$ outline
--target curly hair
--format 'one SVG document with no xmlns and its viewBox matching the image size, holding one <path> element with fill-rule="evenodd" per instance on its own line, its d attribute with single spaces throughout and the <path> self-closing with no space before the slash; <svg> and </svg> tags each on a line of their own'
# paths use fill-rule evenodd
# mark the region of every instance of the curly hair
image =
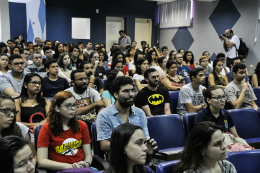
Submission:
<svg viewBox="0 0 260 173">
<path fill-rule="evenodd" d="M 60 107 L 63 102 L 69 98 L 73 97 L 74 98 L 73 94 L 67 91 L 62 91 L 58 93 L 53 97 L 53 98 L 49 113 L 48 112 L 48 117 L 49 127 L 51 131 L 54 136 L 60 136 L 64 132 L 62 124 L 62 120 L 60 114 L 60 113 L 55 110 L 55 106 L 56 106 Z M 68 123 L 68 125 L 74 134 L 78 132 L 80 130 L 79 125 L 79 123 L 77 119 L 77 116 L 74 116 L 74 118 L 71 118 Z"/>
<path fill-rule="evenodd" d="M 190 61 L 191 66 L 193 63 L 194 65 L 194 59 L 195 61 L 193 53 L 191 51 L 187 51 L 184 53 L 183 60 L 184 61 L 187 63 L 188 63 L 187 57 L 185 57 L 189 54 L 187 53 L 191 53 L 192 57 L 192 59 Z"/>
</svg>

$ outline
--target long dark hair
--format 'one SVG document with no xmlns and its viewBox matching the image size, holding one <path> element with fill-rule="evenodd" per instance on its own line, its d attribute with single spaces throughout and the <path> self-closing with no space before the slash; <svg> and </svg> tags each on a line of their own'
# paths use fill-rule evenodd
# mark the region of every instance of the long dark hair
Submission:
<svg viewBox="0 0 260 173">
<path fill-rule="evenodd" d="M 108 90 L 110 93 L 111 95 L 112 93 L 112 89 L 111 91 L 112 87 L 111 89 L 113 81 L 115 80 L 117 75 L 120 71 L 116 69 L 112 70 L 111 70 L 108 76 L 108 79 L 106 80 L 104 90 Z"/>
<path fill-rule="evenodd" d="M 20 55 L 22 53 L 21 50 L 22 49 L 18 46 L 14 46 L 11 51 L 11 54 L 15 54 L 14 53 L 15 48 L 18 48 L 20 52 Z"/>
<path fill-rule="evenodd" d="M 217 81 L 219 82 L 219 78 L 215 70 L 215 68 L 218 62 L 222 62 L 222 60 L 220 59 L 215 59 L 213 62 L 213 72 L 212 73 L 214 77 L 214 81 Z M 215 82 L 215 83 L 216 83 L 217 82 Z"/>
<path fill-rule="evenodd" d="M 14 171 L 14 166 L 13 168 L 14 162 L 14 158 L 18 151 L 25 147 L 23 146 L 29 145 L 29 141 L 24 138 L 15 136 L 7 136 L 0 139 L 0 168 L 1 172 L 8 173 L 13 173 Z"/>
<path fill-rule="evenodd" d="M 123 65 L 125 62 L 125 55 L 120 51 L 118 51 L 113 54 L 112 63 L 117 60 L 117 56 L 120 55 L 124 56 L 123 57 Z"/>
<path fill-rule="evenodd" d="M 60 54 L 60 52 L 58 50 L 59 45 L 64 45 L 62 43 L 58 43 L 55 47 L 55 54 L 53 56 L 54 59 L 58 59 Z"/>
<path fill-rule="evenodd" d="M 113 132 L 111 136 L 110 142 L 109 165 L 108 172 L 112 173 L 127 173 L 128 171 L 128 164 L 127 157 L 125 153 L 125 148 L 129 142 L 129 141 L 131 137 L 135 132 L 135 131 L 139 129 L 142 130 L 142 128 L 136 125 L 128 123 L 124 123 L 116 127 Z M 135 165 L 133 169 L 133 172 L 138 173 L 145 173 L 144 166 L 142 165 Z"/>
<path fill-rule="evenodd" d="M 55 136 L 60 136 L 64 132 L 62 124 L 62 120 L 59 112 L 56 112 L 55 108 L 56 104 L 59 108 L 63 102 L 69 98 L 74 97 L 70 92 L 66 91 L 61 91 L 54 96 L 51 105 L 50 110 L 48 114 L 49 120 L 48 118 L 49 123 L 49 127 L 51 131 L 51 133 Z M 78 132 L 80 130 L 79 125 L 79 123 L 77 119 L 77 116 L 74 116 L 74 118 L 71 118 L 68 123 L 68 125 L 74 134 Z"/>
<path fill-rule="evenodd" d="M 111 70 L 115 69 L 115 68 L 118 63 L 122 63 L 123 65 L 123 61 L 121 60 L 114 60 L 116 61 L 112 61 L 111 68 Z"/>
<path fill-rule="evenodd" d="M 1 135 L 3 136 L 1 137 L 13 135 L 23 137 L 21 131 L 20 127 L 16 124 L 16 118 L 15 116 L 11 124 L 8 128 L 4 128 Z M 2 107 L 1 103 L 5 100 L 10 100 L 15 104 L 14 100 L 9 96 L 4 95 L 0 95 L 0 107 Z M 2 153 L 1 154 L 2 156 Z"/>
<path fill-rule="evenodd" d="M 148 64 L 151 65 L 152 61 L 152 53 L 154 53 L 155 52 L 156 53 L 154 50 L 152 50 L 148 52 L 147 53 L 145 57 L 148 61 Z M 155 57 L 155 63 L 157 63 L 157 59 Z"/>
<path fill-rule="evenodd" d="M 194 56 L 192 52 L 191 51 L 187 51 L 184 53 L 183 60 L 184 61 L 187 63 L 188 63 L 187 57 L 186 57 L 188 53 L 191 53 L 192 57 L 192 59 L 190 61 L 191 66 L 193 63 L 194 65 Z"/>
<path fill-rule="evenodd" d="M 141 66 L 143 62 L 147 60 L 148 59 L 143 58 L 139 58 L 136 65 L 136 73 L 140 75 L 142 74 L 141 67 L 138 66 L 140 65 Z"/>
<path fill-rule="evenodd" d="M 58 64 L 61 68 L 66 70 L 63 63 L 63 59 L 67 54 L 69 58 L 70 58 L 70 56 L 68 52 L 62 52 L 62 54 L 61 52 L 57 61 Z M 72 63 L 71 59 L 70 59 L 70 63 L 67 69 L 72 70 Z"/>
<path fill-rule="evenodd" d="M 260 82 L 260 63 L 259 61 L 256 67 L 255 72 L 255 73 L 257 77 L 258 81 L 259 84 Z"/>
<path fill-rule="evenodd" d="M 174 169 L 174 173 L 183 173 L 184 171 L 191 170 L 191 172 L 196 171 L 200 165 L 203 158 L 202 154 L 202 150 L 208 146 L 211 140 L 213 133 L 214 133 L 219 130 L 222 131 L 221 127 L 211 122 L 205 121 L 199 123 L 195 125 L 190 134 L 187 141 L 183 151 L 181 155 L 181 161 L 177 163 Z"/>
<path fill-rule="evenodd" d="M 6 68 L 4 69 L 8 70 L 9 69 L 8 65 L 9 61 L 9 59 L 8 55 L 4 53 L 0 53 L 0 59 L 2 56 L 6 56 L 8 58 L 8 62 Z"/>
<path fill-rule="evenodd" d="M 36 73 L 29 73 L 25 76 L 24 80 L 20 96 L 21 96 L 21 103 L 22 103 L 26 102 L 29 98 L 28 92 L 26 87 L 25 89 L 25 84 L 27 84 L 28 85 L 30 81 L 31 83 L 32 78 L 35 77 L 35 76 L 40 78 L 42 84 L 42 77 Z M 41 93 L 40 91 L 37 95 L 36 99 L 37 103 L 39 103 L 40 105 L 40 103 L 44 104 L 45 107 L 46 103 L 46 102 L 44 97 L 41 97 Z"/>
<path fill-rule="evenodd" d="M 143 53 L 139 50 L 135 52 L 134 61 L 134 65 L 137 66 L 137 62 L 138 58 L 139 55 L 143 55 Z"/>
</svg>

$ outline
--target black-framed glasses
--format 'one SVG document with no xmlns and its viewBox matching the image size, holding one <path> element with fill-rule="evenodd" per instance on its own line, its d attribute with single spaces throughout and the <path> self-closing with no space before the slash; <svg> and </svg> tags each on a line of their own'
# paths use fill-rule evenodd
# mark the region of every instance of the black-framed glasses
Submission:
<svg viewBox="0 0 260 173">
<path fill-rule="evenodd" d="M 0 111 L 6 115 L 8 117 L 12 116 L 10 115 L 13 114 L 14 116 L 18 116 L 17 115 L 19 111 L 18 111 L 15 109 L 11 110 L 13 109 L 6 108 L 8 109 L 0 109 Z"/>
<path fill-rule="evenodd" d="M 40 82 L 32 81 L 34 82 L 28 82 L 34 85 L 38 85 L 41 86 L 43 84 Z"/>
<path fill-rule="evenodd" d="M 213 98 L 219 101 L 224 100 L 226 100 L 226 96 L 224 95 L 220 96 L 212 97 L 210 98 Z"/>
<path fill-rule="evenodd" d="M 81 81 L 81 83 L 84 79 L 86 81 L 90 79 L 88 77 L 84 77 L 82 78 L 76 79 L 77 81 Z"/>
<path fill-rule="evenodd" d="M 93 58 L 98 59 L 99 59 L 99 56 L 93 56 Z"/>
<path fill-rule="evenodd" d="M 209 61 L 207 60 L 203 60 L 205 61 L 200 61 L 205 63 Z"/>
<path fill-rule="evenodd" d="M 123 69 L 125 67 L 121 66 L 117 66 L 114 68 L 119 69 Z"/>
<path fill-rule="evenodd" d="M 124 89 L 122 92 L 126 94 L 133 93 L 137 92 L 134 90 L 136 89 Z"/>
<path fill-rule="evenodd" d="M 76 104 L 75 103 L 73 104 L 68 104 L 63 107 L 67 107 L 66 108 L 71 110 L 73 107 L 76 108 Z"/>
<path fill-rule="evenodd" d="M 19 62 L 21 63 L 14 63 L 11 65 L 17 66 L 21 65 L 24 66 L 26 64 L 23 62 Z"/>
<path fill-rule="evenodd" d="M 150 78 L 154 79 L 159 78 L 161 77 L 158 75 L 157 76 L 153 76 Z"/>
</svg>

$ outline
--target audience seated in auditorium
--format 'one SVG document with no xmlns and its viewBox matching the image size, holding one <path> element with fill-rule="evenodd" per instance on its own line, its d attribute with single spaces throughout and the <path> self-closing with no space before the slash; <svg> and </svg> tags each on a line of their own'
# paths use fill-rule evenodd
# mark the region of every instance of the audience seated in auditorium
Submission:
<svg viewBox="0 0 260 173">
<path fill-rule="evenodd" d="M 1 42 L 0 45 L 0 53 L 7 53 L 8 49 L 7 51 L 7 45 L 5 43 Z"/>
<path fill-rule="evenodd" d="M 48 73 L 48 76 L 42 79 L 42 83 L 41 92 L 42 92 L 44 97 L 54 97 L 54 95 L 61 91 L 65 90 L 65 89 L 69 88 L 69 84 L 67 80 L 64 78 L 58 76 L 59 72 L 59 67 L 57 61 L 58 60 L 52 59 L 45 62 L 44 67 Z"/>
<path fill-rule="evenodd" d="M 38 51 L 33 51 L 31 55 L 31 59 L 33 62 L 34 63 L 30 65 L 25 67 L 25 71 L 28 73 L 34 72 L 35 73 L 39 74 L 42 78 L 47 76 L 47 73 L 45 68 L 43 64 L 43 61 L 41 53 Z"/>
<path fill-rule="evenodd" d="M 125 76 L 129 76 L 129 69 L 127 65 L 125 65 L 125 61 L 124 54 L 122 52 L 118 51 L 114 53 L 113 52 L 113 57 L 111 66 L 111 70 L 115 69 L 112 67 L 115 67 L 116 60 L 120 60 L 123 61 L 123 72 Z"/>
<path fill-rule="evenodd" d="M 179 53 L 183 56 L 182 57 L 184 56 L 185 52 L 185 50 L 183 49 L 179 49 L 178 52 Z"/>
<path fill-rule="evenodd" d="M 226 88 L 225 89 L 225 93 L 227 98 L 227 102 L 230 102 L 232 107 L 235 109 L 253 108 L 254 109 L 257 111 L 258 107 L 255 102 L 254 100 L 258 100 L 257 99 L 251 86 L 249 83 L 245 82 L 246 70 L 246 66 L 243 64 L 237 64 L 233 66 L 233 70 L 234 80 L 228 84 Z"/>
<path fill-rule="evenodd" d="M 137 61 L 139 58 L 143 58 L 143 55 L 141 51 L 137 50 L 135 53 L 134 57 L 134 61 L 131 61 L 128 66 L 131 73 L 131 76 L 133 76 L 133 75 L 136 71 L 136 65 Z"/>
<path fill-rule="evenodd" d="M 18 46 L 14 46 L 11 51 L 11 55 L 14 54 L 19 54 L 20 56 L 21 52 L 21 48 Z"/>
<path fill-rule="evenodd" d="M 93 158 L 91 152 L 91 147 L 90 145 L 91 141 L 86 123 L 76 119 L 77 117 L 75 113 L 76 109 L 75 100 L 74 96 L 69 92 L 63 91 L 58 93 L 54 96 L 50 110 L 48 122 L 43 125 L 39 133 L 37 154 L 38 158 L 38 167 L 54 171 L 86 167 L 90 167 Z"/>
<path fill-rule="evenodd" d="M 182 64 L 187 66 L 191 68 L 189 69 L 195 68 L 196 67 L 195 60 L 193 53 L 190 51 L 186 51 L 183 57 L 183 61 Z"/>
<path fill-rule="evenodd" d="M 29 141 L 23 138 L 15 136 L 8 136 L 1 139 L 0 140 L 0 153 L 1 151 L 0 160 L 0 168 L 1 172 L 8 173 L 34 173 L 35 171 L 36 162 L 33 158 L 33 153 L 29 145 Z"/>
<path fill-rule="evenodd" d="M 216 86 L 211 86 L 207 88 L 207 89 L 203 91 L 204 99 L 207 104 L 207 107 L 199 111 L 196 116 L 195 120 L 195 124 L 197 124 L 203 121 L 209 121 L 218 125 L 221 126 L 223 131 L 232 133 L 235 137 L 239 137 L 236 130 L 235 125 L 231 116 L 229 112 L 227 112 L 224 108 L 226 100 L 226 98 L 225 94 L 221 88 L 215 85 Z"/>
<path fill-rule="evenodd" d="M 23 124 L 19 122 L 16 122 L 16 118 L 17 112 L 15 108 L 15 103 L 13 99 L 11 97 L 3 95 L 0 95 L 0 120 L 0 139 L 6 136 L 11 136 L 9 135 L 22 137 L 27 139 L 30 140 L 29 133 L 28 135 L 29 130 L 30 129 Z M 37 160 L 36 157 L 36 151 L 34 146 L 34 142 L 29 145 L 33 152 L 34 159 Z M 3 155 L 2 151 L 1 154 L 2 155 Z"/>
<path fill-rule="evenodd" d="M 210 58 L 210 53 L 208 51 L 204 51 L 202 55 L 203 56 L 209 57 L 208 58 L 208 67 L 209 65 L 212 70 L 213 68 L 213 61 L 210 60 L 211 56 Z"/>
<path fill-rule="evenodd" d="M 8 50 L 7 55 L 10 56 L 11 55 L 11 51 L 15 45 L 14 43 L 13 45 L 13 40 L 8 40 L 7 43 Z M 29 43 L 29 42 L 28 41 L 28 43 Z"/>
<path fill-rule="evenodd" d="M 222 71 L 224 63 L 223 65 L 223 62 L 219 59 L 215 59 L 213 63 L 213 70 L 211 74 L 209 74 L 208 79 L 208 85 L 211 86 L 216 85 L 222 88 L 223 89 L 225 89 L 229 82 L 228 81 L 227 76 L 221 75 L 220 72 Z"/>
<path fill-rule="evenodd" d="M 101 45 L 99 43 L 95 43 L 94 48 L 95 51 L 97 51 L 97 48 Z"/>
<path fill-rule="evenodd" d="M 247 68 L 246 70 L 246 74 L 248 75 L 252 75 L 254 65 L 253 67 L 252 63 L 250 66 L 250 71 L 248 72 Z M 245 64 L 246 62 L 246 57 L 242 55 L 240 56 L 241 64 L 247 65 Z"/>
<path fill-rule="evenodd" d="M 128 123 L 124 123 L 115 128 L 111 136 L 110 154 L 108 159 L 110 164 L 109 168 L 104 172 L 109 173 L 115 173 L 119 172 L 126 173 L 140 172 L 145 173 L 154 173 L 152 169 L 148 167 L 144 166 L 150 159 L 154 151 L 152 150 L 157 148 L 154 139 L 147 141 L 141 127 Z"/>
<path fill-rule="evenodd" d="M 160 79 L 160 78 L 159 74 L 157 70 L 153 68 L 152 68 L 145 70 L 144 77 L 145 79 L 148 84 L 148 86 L 139 91 L 136 97 L 136 107 L 140 108 L 145 112 L 146 116 L 163 115 L 167 114 L 171 114 L 170 107 L 170 102 L 171 102 L 168 90 L 162 87 L 158 87 Z"/>
<path fill-rule="evenodd" d="M 259 61 L 256 67 L 254 75 L 252 77 L 252 83 L 253 87 L 259 87 L 260 85 L 260 63 Z"/>
<path fill-rule="evenodd" d="M 227 156 L 226 153 L 226 145 L 224 141 L 224 138 L 221 127 L 213 123 L 209 122 L 202 122 L 194 126 L 189 136 L 181 156 L 180 162 L 177 163 L 174 168 L 174 173 L 204 173 L 208 172 L 225 173 L 236 173 L 236 170 L 233 164 L 225 160 Z"/>
<path fill-rule="evenodd" d="M 87 61 L 83 61 L 80 65 L 79 69 L 85 70 L 84 71 L 89 79 L 87 80 L 89 80 L 88 85 L 88 87 L 93 88 L 98 91 L 100 95 L 102 94 L 104 90 L 104 86 L 102 81 L 99 77 L 95 77 L 92 72 L 91 63 Z"/>
<path fill-rule="evenodd" d="M 105 89 L 104 87 L 105 91 L 104 91 L 101 96 L 103 101 L 105 105 L 105 107 L 111 106 L 110 105 L 115 103 L 115 99 L 113 95 L 111 94 L 112 92 L 112 84 L 113 82 L 117 77 L 124 76 L 123 72 L 119 70 L 115 69 L 113 70 L 109 73 L 107 81 L 105 83 Z"/>
<path fill-rule="evenodd" d="M 226 66 L 225 60 L 226 62 L 225 54 L 221 53 L 220 53 L 218 54 L 217 55 L 217 59 L 221 60 L 223 63 L 223 68 L 220 74 L 223 75 L 225 75 L 229 73 L 230 71 L 231 70 L 227 67 Z"/>
<path fill-rule="evenodd" d="M 102 79 L 107 79 L 105 69 L 103 66 L 99 66 L 99 53 L 96 51 L 92 51 L 89 57 L 89 61 L 91 62 L 91 68 L 93 69 L 92 72 L 96 78 L 97 77 L 98 77 Z"/>
<path fill-rule="evenodd" d="M 40 45 L 34 45 L 33 47 L 33 51 L 37 51 L 41 52 L 41 50 L 42 50 Z"/>
<path fill-rule="evenodd" d="M 99 110 L 100 111 L 104 106 L 105 108 L 103 101 L 102 101 L 99 93 L 95 89 L 88 87 L 89 82 L 89 78 L 83 70 L 79 69 L 72 71 L 71 76 L 73 87 L 71 87 L 65 90 L 72 93 L 76 100 L 76 115 L 83 115 L 92 114 L 97 115 L 97 111 Z"/>
<path fill-rule="evenodd" d="M 53 52 L 51 48 L 52 47 L 47 46 L 43 48 L 44 55 L 46 56 L 46 61 L 49 60 L 51 60 L 53 56 Z"/>
<path fill-rule="evenodd" d="M 168 60 L 166 65 L 168 72 L 167 74 L 162 76 L 160 80 L 160 84 L 166 88 L 170 91 L 174 91 L 179 90 L 185 85 L 185 81 L 182 76 L 178 75 L 176 75 L 177 71 L 177 63 L 175 61 L 169 60 Z"/>
<path fill-rule="evenodd" d="M 89 56 L 90 54 L 93 50 L 92 49 L 92 42 L 88 41 L 90 42 L 87 42 L 86 47 L 87 48 L 83 49 L 83 52 L 87 52 Z"/>
<path fill-rule="evenodd" d="M 59 69 L 67 76 L 65 77 L 69 77 L 70 79 L 71 72 L 77 68 L 75 67 L 73 67 L 72 64 L 71 60 L 69 56 L 69 53 L 67 52 L 62 52 L 62 54 L 61 52 L 57 61 L 59 66 Z"/>
<path fill-rule="evenodd" d="M 206 56 L 202 56 L 199 60 L 199 65 L 195 67 L 198 68 L 203 68 L 204 70 L 204 74 L 205 76 L 209 76 L 209 74 L 213 72 L 213 70 L 212 66 L 209 65 L 209 58 Z"/>
<path fill-rule="evenodd" d="M 19 38 L 19 45 L 23 50 L 26 46 L 25 45 L 24 37 L 21 33 L 18 38 Z"/>
<path fill-rule="evenodd" d="M 44 47 L 50 47 L 51 49 L 52 45 L 52 44 L 50 40 L 45 40 L 44 43 Z M 42 53 L 43 55 L 43 52 Z"/>
<path fill-rule="evenodd" d="M 136 41 L 132 41 L 131 47 L 135 50 L 135 53 L 138 49 L 139 51 L 139 48 L 137 48 L 137 42 Z"/>
<path fill-rule="evenodd" d="M 29 59 L 31 55 L 31 53 L 29 49 L 28 48 L 24 48 L 21 53 L 21 55 L 24 61 L 25 65 L 25 66 L 29 66 L 29 65 L 33 64 L 33 61 Z"/>
<path fill-rule="evenodd" d="M 127 77 L 122 76 L 115 79 L 112 85 L 112 94 L 117 101 L 113 104 L 104 109 L 98 114 L 96 122 L 97 134 L 97 139 L 100 143 L 101 150 L 105 151 L 109 151 L 110 147 L 110 140 L 112 132 L 119 124 L 129 123 L 140 126 L 145 134 L 145 139 L 149 138 L 149 135 L 147 125 L 147 120 L 144 112 L 140 109 L 132 106 L 134 102 L 134 95 L 135 95 L 133 83 L 131 79 Z"/>
<path fill-rule="evenodd" d="M 162 70 L 166 75 L 167 73 L 167 69 L 166 65 L 167 61 L 166 57 L 160 57 L 157 61 Z"/>
<path fill-rule="evenodd" d="M 83 60 L 79 59 L 79 49 L 77 45 L 70 48 L 70 57 L 72 62 L 72 66 L 77 68 L 78 69 L 80 64 L 82 61 Z"/>
<path fill-rule="evenodd" d="M 70 45 L 67 43 L 63 43 L 63 48 L 64 52 L 65 52 L 69 53 Z"/>
<path fill-rule="evenodd" d="M 135 52 L 135 48 L 131 47 L 133 48 L 130 48 L 126 51 L 128 52 L 126 56 L 126 63 L 129 64 L 130 64 L 131 61 L 134 61 Z"/>
<path fill-rule="evenodd" d="M 6 54 L 2 53 L 0 53 L 0 77 L 3 73 L 4 74 L 8 72 L 8 66 L 9 58 Z"/>
<path fill-rule="evenodd" d="M 33 44 L 34 46 L 33 42 L 29 41 L 28 43 L 27 41 L 27 47 L 30 51 L 32 54 L 33 50 Z"/>
<path fill-rule="evenodd" d="M 161 49 L 162 55 L 164 57 L 166 57 L 167 61 L 169 59 L 168 52 L 168 47 L 167 46 L 163 46 Z"/>
<path fill-rule="evenodd" d="M 191 70 L 189 66 L 183 65 L 183 56 L 179 53 L 177 53 L 176 56 L 177 70 L 177 74 L 182 76 L 183 77 L 189 77 L 190 70 Z"/>
<path fill-rule="evenodd" d="M 11 97 L 15 98 L 20 96 L 20 94 L 24 78 L 26 74 L 25 69 L 24 71 L 25 65 L 25 64 L 22 57 L 21 56 L 17 54 L 14 54 L 10 56 L 8 66 L 11 71 L 6 73 L 1 76 L 0 77 L 0 93 L 11 96 Z"/>
<path fill-rule="evenodd" d="M 133 81 L 135 85 L 135 90 L 136 88 L 138 92 L 139 91 L 143 89 L 143 88 L 147 86 L 147 83 L 144 79 L 144 75 L 145 71 L 149 68 L 148 63 L 148 62 L 145 58 L 141 58 L 137 60 L 137 64 L 136 65 L 137 69 L 135 74 L 133 76 Z"/>
<path fill-rule="evenodd" d="M 107 58 L 107 54 L 106 56 L 105 51 L 100 50 L 98 51 L 99 55 L 99 66 L 103 66 L 105 70 L 109 70 L 108 65 Z"/>
<path fill-rule="evenodd" d="M 234 80 L 233 67 L 234 65 L 238 64 L 242 64 L 240 59 L 241 58 L 237 57 L 230 60 L 231 71 L 227 74 L 226 75 L 227 78 L 229 83 L 233 81 Z M 247 74 L 245 74 L 245 82 L 249 83 L 249 76 L 248 78 Z"/>
<path fill-rule="evenodd" d="M 205 87 L 200 84 L 203 84 L 205 79 L 204 73 L 202 68 L 193 68 L 192 70 L 191 68 L 190 75 L 191 83 L 188 84 L 182 87 L 180 91 L 178 100 L 177 113 L 182 116 L 186 113 L 195 113 L 206 107 L 208 105 L 206 105 L 203 97 L 203 93 L 202 93 L 205 88 Z"/>
<path fill-rule="evenodd" d="M 149 68 L 153 68 L 157 70 L 160 76 L 165 75 L 164 71 L 163 71 L 157 62 L 156 56 L 157 52 L 156 53 L 155 48 L 151 48 L 151 50 L 147 53 L 145 57 L 148 61 Z"/>
<path fill-rule="evenodd" d="M 62 43 L 58 43 L 55 47 L 55 55 L 54 53 L 53 58 L 57 60 L 59 57 L 60 53 L 64 52 L 63 51 L 63 44 Z"/>
<path fill-rule="evenodd" d="M 177 51 L 174 50 L 170 51 L 169 56 L 168 62 L 170 60 L 177 62 L 176 61 L 176 52 Z"/>
<path fill-rule="evenodd" d="M 126 65 L 123 65 L 123 61 L 121 60 L 117 60 L 112 63 L 111 70 L 113 70 L 115 69 L 119 70 L 124 73 L 124 66 Z M 124 74 L 126 77 L 129 77 L 129 73 L 127 71 L 126 75 Z"/>
<path fill-rule="evenodd" d="M 141 41 L 141 49 L 138 49 L 142 52 L 144 52 L 145 47 L 146 49 L 147 43 L 146 41 Z"/>
<path fill-rule="evenodd" d="M 20 98 L 15 100 L 15 105 L 18 112 L 16 118 L 17 122 L 21 122 L 29 128 L 38 126 L 39 125 L 43 125 L 46 121 L 47 123 L 47 116 L 51 103 L 49 99 L 47 98 L 41 97 L 41 93 L 42 79 L 37 73 L 29 73 L 25 76 L 20 97 Z M 34 113 L 38 113 L 38 112 L 42 113 L 44 115 L 45 119 L 41 116 L 39 115 L 35 115 L 31 124 L 30 119 L 30 118 Z"/>
</svg>

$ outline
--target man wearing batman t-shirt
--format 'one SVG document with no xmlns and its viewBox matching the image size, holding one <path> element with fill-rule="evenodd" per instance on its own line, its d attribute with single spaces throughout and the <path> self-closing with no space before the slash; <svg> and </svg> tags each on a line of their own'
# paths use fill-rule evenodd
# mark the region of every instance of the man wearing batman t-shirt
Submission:
<svg viewBox="0 0 260 173">
<path fill-rule="evenodd" d="M 136 106 L 140 108 L 145 112 L 146 116 L 160 115 L 171 114 L 170 107 L 170 97 L 167 89 L 160 87 L 158 87 L 160 77 L 156 69 L 152 68 L 150 68 L 144 73 L 144 77 L 148 84 L 148 87 L 143 88 L 137 95 L 136 98 Z"/>
</svg>

